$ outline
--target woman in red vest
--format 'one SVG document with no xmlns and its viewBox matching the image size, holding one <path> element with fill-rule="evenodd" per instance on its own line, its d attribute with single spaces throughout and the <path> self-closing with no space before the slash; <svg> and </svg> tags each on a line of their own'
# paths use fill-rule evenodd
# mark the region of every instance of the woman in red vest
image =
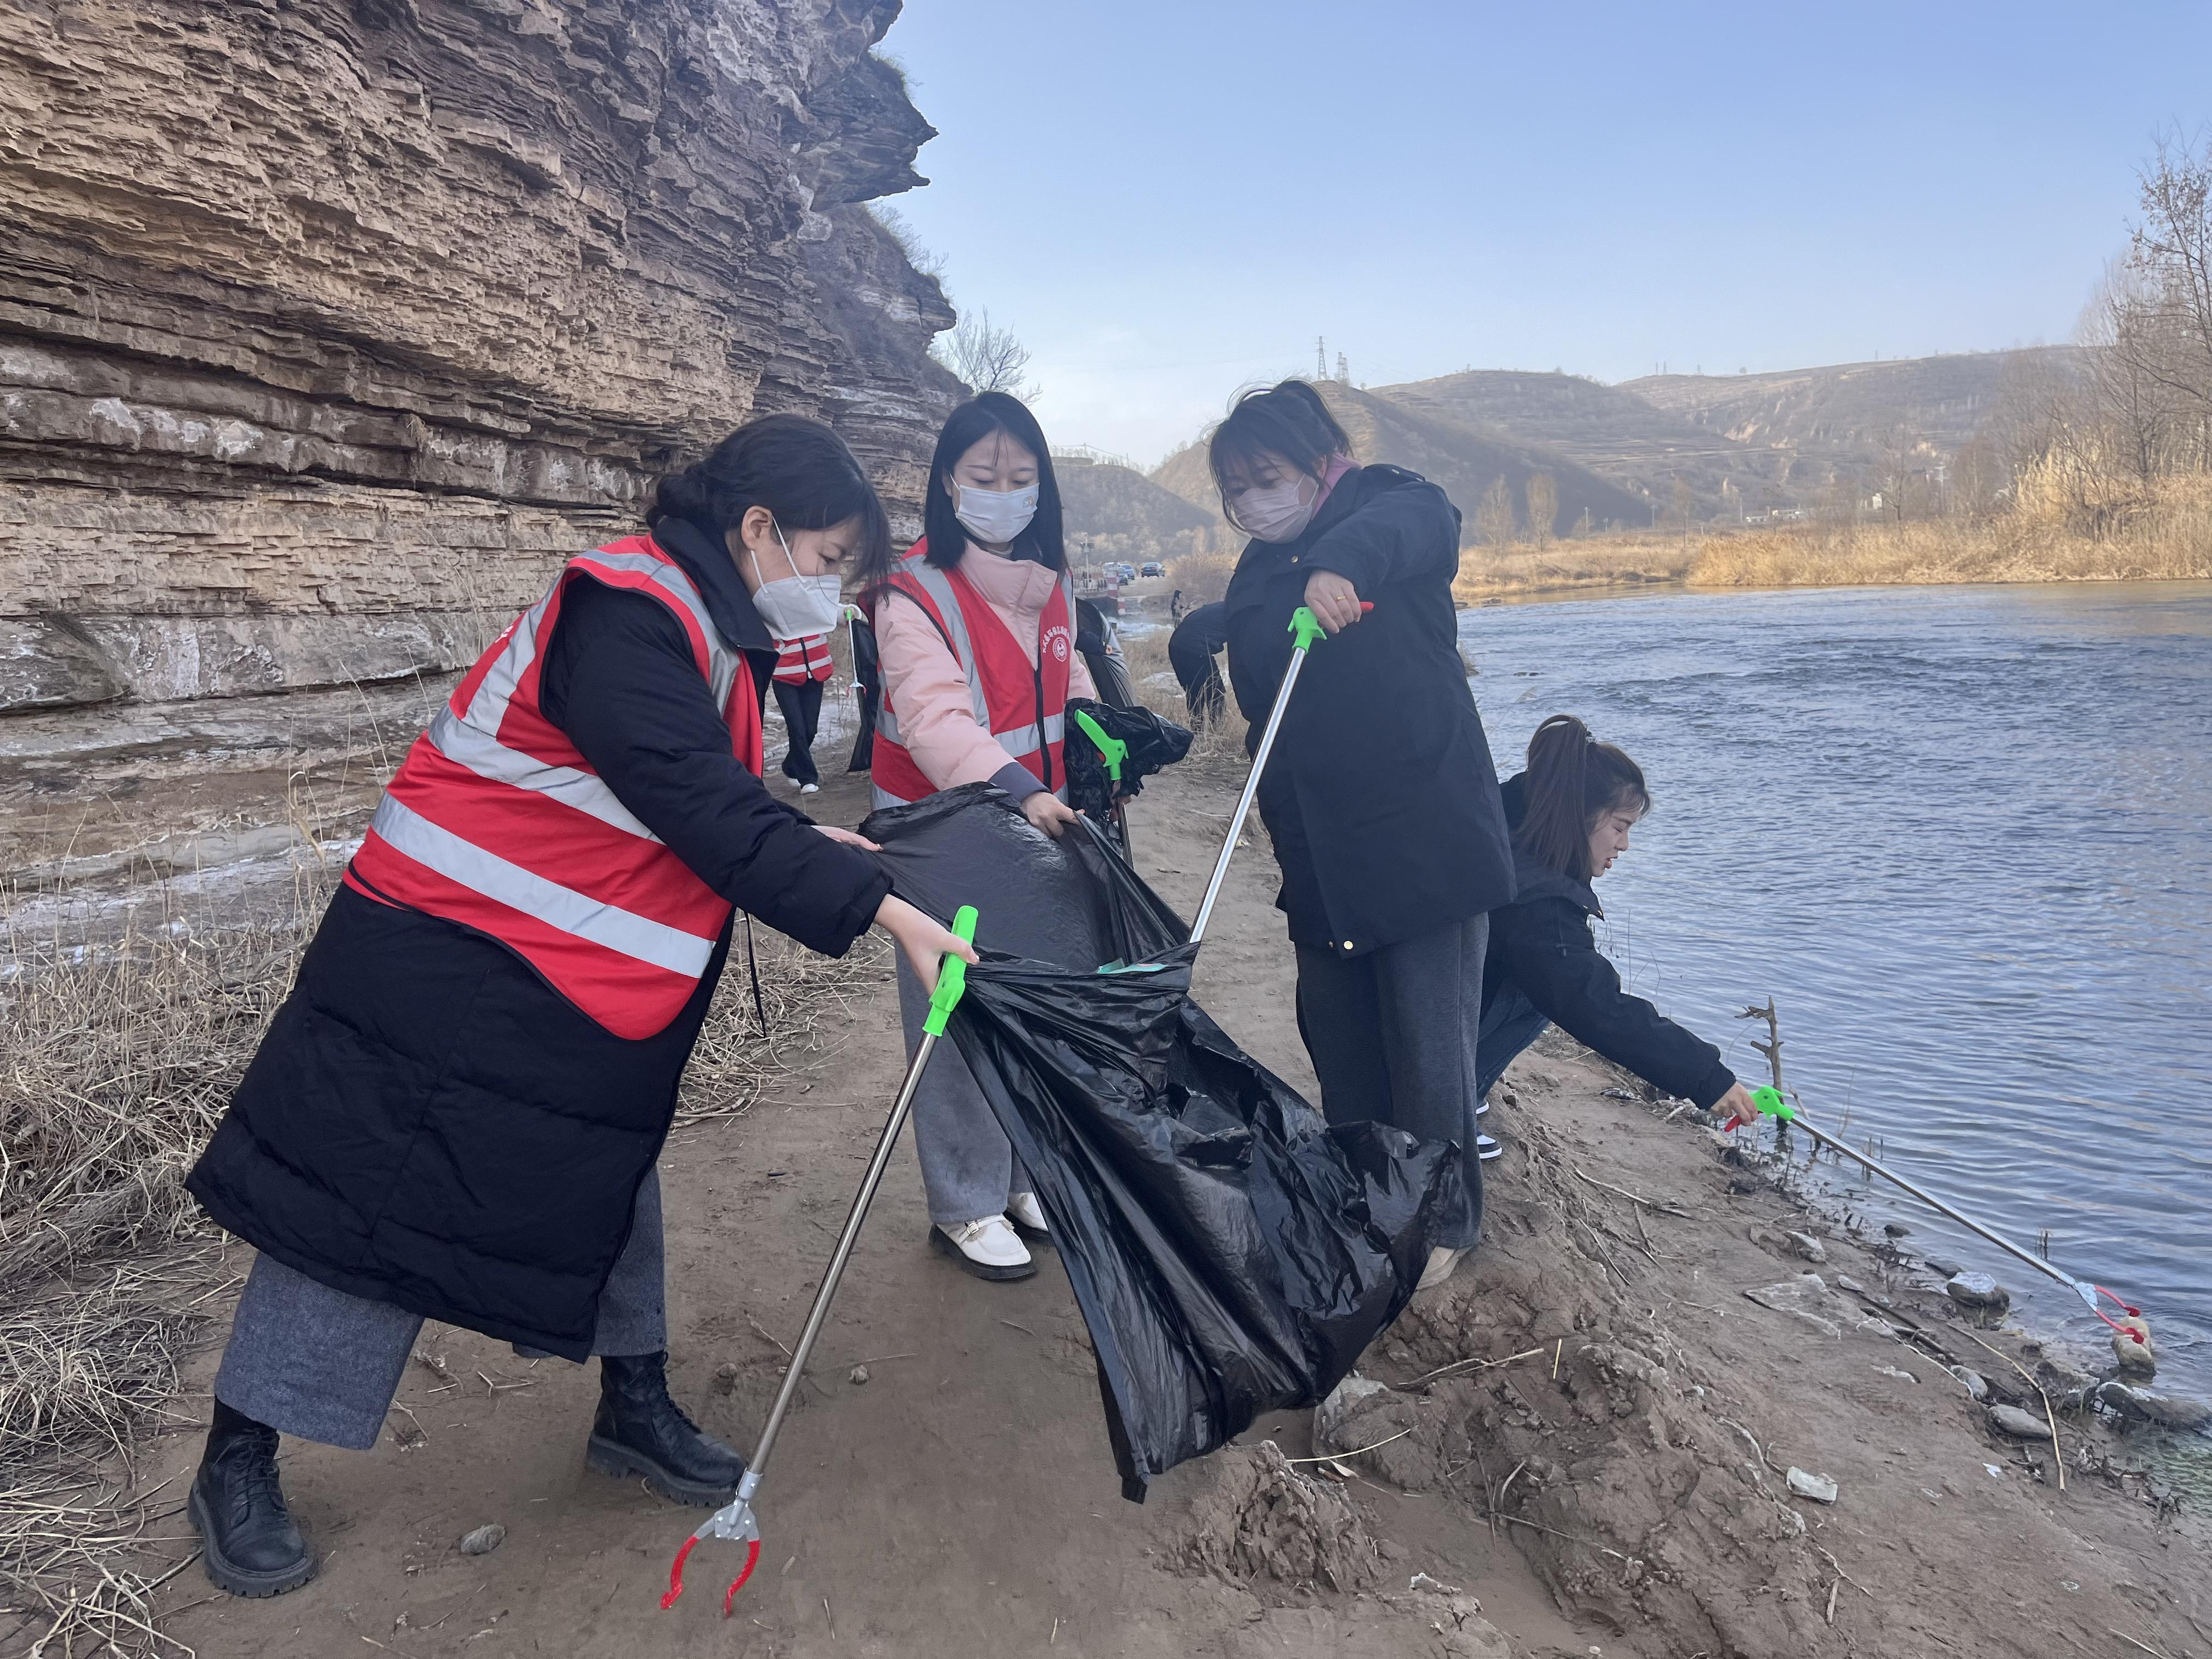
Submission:
<svg viewBox="0 0 2212 1659">
<path fill-rule="evenodd" d="M 925 508 L 925 538 L 872 572 L 866 593 L 878 647 L 883 689 L 871 768 L 875 805 L 891 808 L 963 784 L 990 782 L 1008 793 L 1036 830 L 1056 838 L 1078 815 L 1066 803 L 1063 721 L 1067 700 L 1097 694 L 1075 646 L 1073 593 L 1063 550 L 1060 502 L 1047 443 L 1033 416 L 1017 398 L 991 391 L 959 407 L 949 418 L 935 448 Z M 1036 1270 L 1020 1234 L 1045 1237 L 1048 1224 L 1006 1139 L 957 1053 L 941 1047 L 913 1103 L 915 1139 L 932 1218 L 931 1243 L 969 1273 L 991 1280 L 1025 1278 Z M 909 1049 L 919 1042 L 927 999 L 920 979 L 901 969 L 901 1006 Z M 1012 919 L 992 916 L 984 925 L 1004 929 Z M 1014 949 L 1003 933 L 989 942 Z"/>
<path fill-rule="evenodd" d="M 683 1073 L 722 969 L 737 907 L 820 951 L 839 956 L 872 923 L 895 937 L 920 984 L 960 941 L 900 899 L 859 836 L 810 823 L 762 783 L 762 697 L 782 640 L 834 622 L 842 570 L 888 556 L 884 513 L 851 451 L 824 426 L 782 415 L 752 422 L 659 488 L 644 534 L 577 556 L 469 672 L 395 775 L 255 1059 L 187 1185 L 215 1220 L 258 1249 L 215 1383 L 214 1422 L 188 1503 L 214 1583 L 238 1595 L 270 1596 L 307 1582 L 316 1565 L 277 1486 L 279 1432 L 359 1449 L 374 1444 L 424 1317 L 459 1324 L 535 1352 L 600 1359 L 601 1395 L 586 1460 L 685 1504 L 726 1503 L 744 1468 L 736 1453 L 699 1431 L 668 1394 L 657 1163 Z"/>
<path fill-rule="evenodd" d="M 832 677 L 832 663 L 829 634 L 825 631 L 781 641 L 774 674 L 774 695 L 786 726 L 787 742 L 781 769 L 785 776 L 798 785 L 801 795 L 819 792 L 819 774 L 811 751 L 817 731 L 825 683 Z"/>
</svg>

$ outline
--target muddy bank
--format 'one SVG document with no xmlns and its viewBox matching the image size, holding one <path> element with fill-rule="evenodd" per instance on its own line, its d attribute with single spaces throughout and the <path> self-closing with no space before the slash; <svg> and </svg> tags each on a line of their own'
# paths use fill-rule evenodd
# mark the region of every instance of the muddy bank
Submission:
<svg viewBox="0 0 2212 1659">
<path fill-rule="evenodd" d="M 2130 1653 L 2116 1632 L 2174 1658 L 2212 1646 L 2212 1606 L 2200 1523 L 2127 1469 L 2141 1447 L 2090 1413 L 2058 1412 L 2059 1449 L 2004 1435 L 1943 1361 L 1978 1370 L 1990 1396 L 2042 1406 L 2005 1355 L 2050 1383 L 2063 1380 L 2016 1332 L 1976 1329 L 1881 1243 L 1807 1213 L 1759 1168 L 1728 1162 L 1712 1135 L 1561 1044 L 1522 1060 L 1487 1120 L 1509 1149 L 1493 1172 L 1484 1249 L 1447 1287 L 1423 1295 L 1360 1368 L 1382 1387 L 1331 1413 L 1317 1448 L 1311 1413 L 1264 1418 L 1242 1447 L 1162 1479 L 1142 1508 L 1118 1498 L 1085 1337 L 1056 1264 L 1021 1285 L 981 1285 L 927 1250 L 919 1179 L 904 1149 L 874 1215 L 762 1501 L 768 1548 L 731 1624 L 702 1589 L 727 1562 L 701 1549 L 691 1595 L 660 1613 L 667 1559 L 696 1517 L 583 1468 L 592 1376 L 454 1330 L 427 1328 L 382 1445 L 367 1455 L 288 1443 L 287 1486 L 326 1560 L 316 1583 L 270 1603 L 214 1599 L 194 1566 L 161 1589 L 166 1629 L 203 1655 L 628 1656 L 646 1644 L 669 1653 L 1573 1656 Z M 749 1446 L 901 1068 L 895 997 L 882 979 L 816 1026 L 814 1048 L 743 1114 L 678 1132 L 665 1157 L 675 1383 L 708 1428 Z M 1309 1090 L 1263 838 L 1241 855 L 1197 976 L 1200 1001 L 1255 1055 Z M 1188 909 L 1234 798 L 1229 779 L 1188 777 L 1152 787 L 1133 815 L 1141 871 Z M 205 1352 L 139 1467 L 147 1485 L 190 1472 L 215 1356 Z M 858 819 L 860 793 L 841 781 L 817 799 L 824 818 Z M 507 1535 L 490 1555 L 461 1555 L 461 1534 L 495 1522 Z M 1834 1503 L 1791 1495 L 1791 1468 L 1834 1482 Z"/>
</svg>

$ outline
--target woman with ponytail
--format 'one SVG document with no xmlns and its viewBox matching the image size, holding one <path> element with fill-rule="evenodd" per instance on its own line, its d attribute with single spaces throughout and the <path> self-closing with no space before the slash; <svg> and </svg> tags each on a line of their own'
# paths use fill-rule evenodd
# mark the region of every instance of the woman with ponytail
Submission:
<svg viewBox="0 0 2212 1659">
<path fill-rule="evenodd" d="M 1719 1107 L 1752 1115 L 1748 1097 L 1714 1047 L 1624 989 L 1616 969 L 1597 950 L 1590 922 L 1603 914 L 1592 886 L 1628 848 L 1631 831 L 1651 805 L 1644 773 L 1620 748 L 1596 741 L 1582 720 L 1557 714 L 1542 722 L 1528 744 L 1526 769 L 1502 786 L 1505 809 L 1513 829 L 1517 894 L 1514 902 L 1492 913 L 1479 1047 L 1481 1092 L 1486 1095 L 1510 1062 L 1553 1023 L 1582 1043 L 1668 1093 L 1709 1109 Z"/>
<path fill-rule="evenodd" d="M 1279 898 L 1297 962 L 1297 1015 L 1330 1122 L 1378 1121 L 1461 1148 L 1465 1203 L 1440 1226 L 1421 1285 L 1440 1283 L 1477 1240 L 1480 1215 L 1476 1034 L 1489 910 L 1513 897 L 1511 857 L 1493 764 L 1459 652 L 1452 585 L 1459 563 L 1460 514 L 1441 489 L 1411 471 L 1354 460 L 1348 439 L 1315 387 L 1294 380 L 1243 396 L 1211 437 L 1210 462 L 1226 516 L 1253 538 L 1240 556 L 1225 598 L 1231 683 L 1255 744 L 1291 660 L 1293 612 L 1309 608 L 1330 637 L 1310 649 L 1257 796 L 1283 877 Z"/>
</svg>

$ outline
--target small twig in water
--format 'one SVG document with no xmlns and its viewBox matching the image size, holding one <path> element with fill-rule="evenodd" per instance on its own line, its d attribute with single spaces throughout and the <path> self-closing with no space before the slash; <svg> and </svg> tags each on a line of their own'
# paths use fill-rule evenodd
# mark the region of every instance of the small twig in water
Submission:
<svg viewBox="0 0 2212 1659">
<path fill-rule="evenodd" d="M 2170 1659 L 2161 1650 L 2144 1644 L 2112 1627 L 2108 1627 L 2108 1632 L 2142 1652 L 2153 1655 L 2154 1659 Z"/>
</svg>

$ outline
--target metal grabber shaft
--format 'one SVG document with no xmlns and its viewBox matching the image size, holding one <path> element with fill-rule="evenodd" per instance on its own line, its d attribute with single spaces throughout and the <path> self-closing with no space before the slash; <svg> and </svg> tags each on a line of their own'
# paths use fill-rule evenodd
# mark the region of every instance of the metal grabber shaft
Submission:
<svg viewBox="0 0 2212 1659">
<path fill-rule="evenodd" d="M 1291 695 L 1310 648 L 1325 632 L 1310 609 L 1301 605 L 1294 612 L 1288 629 L 1293 639 L 1292 654 L 1267 719 L 1249 774 L 1189 935 L 1193 945 L 1201 942 L 1271 752 Z M 1362 612 L 1373 610 L 1372 603 L 1362 603 Z"/>
<path fill-rule="evenodd" d="M 2127 1304 L 2109 1291 L 2074 1278 L 1968 1215 L 1919 1185 L 1808 1121 L 1772 1086 L 1764 1086 L 1750 1091 L 1756 1114 L 1798 1125 L 1821 1144 L 1856 1162 L 2029 1266 L 2072 1290 L 2101 1321 L 2122 1329 L 2100 1306 L 2099 1293 L 2109 1297 L 2131 1317 L 2140 1317 L 2140 1310 Z M 1747 1120 L 1736 1116 L 1722 1127 L 1730 1130 Z"/>
<path fill-rule="evenodd" d="M 743 1569 L 725 1593 L 724 1616 L 730 1616 L 736 1592 L 751 1575 L 761 1550 L 761 1534 L 752 1504 L 790 1404 L 802 1383 L 812 1348 L 820 1333 L 936 1043 L 964 991 L 966 962 L 949 953 L 943 957 L 922 1036 L 870 1161 L 791 1357 L 777 1395 L 733 1501 L 711 1516 L 684 1543 L 672 1563 L 669 1589 L 659 1601 L 663 1610 L 672 1607 L 683 1590 L 682 1575 L 687 1557 L 701 1539 L 711 1536 L 745 1543 L 749 1552 Z M 957 913 L 951 931 L 972 944 L 979 914 L 975 907 L 963 906 Z"/>
</svg>

